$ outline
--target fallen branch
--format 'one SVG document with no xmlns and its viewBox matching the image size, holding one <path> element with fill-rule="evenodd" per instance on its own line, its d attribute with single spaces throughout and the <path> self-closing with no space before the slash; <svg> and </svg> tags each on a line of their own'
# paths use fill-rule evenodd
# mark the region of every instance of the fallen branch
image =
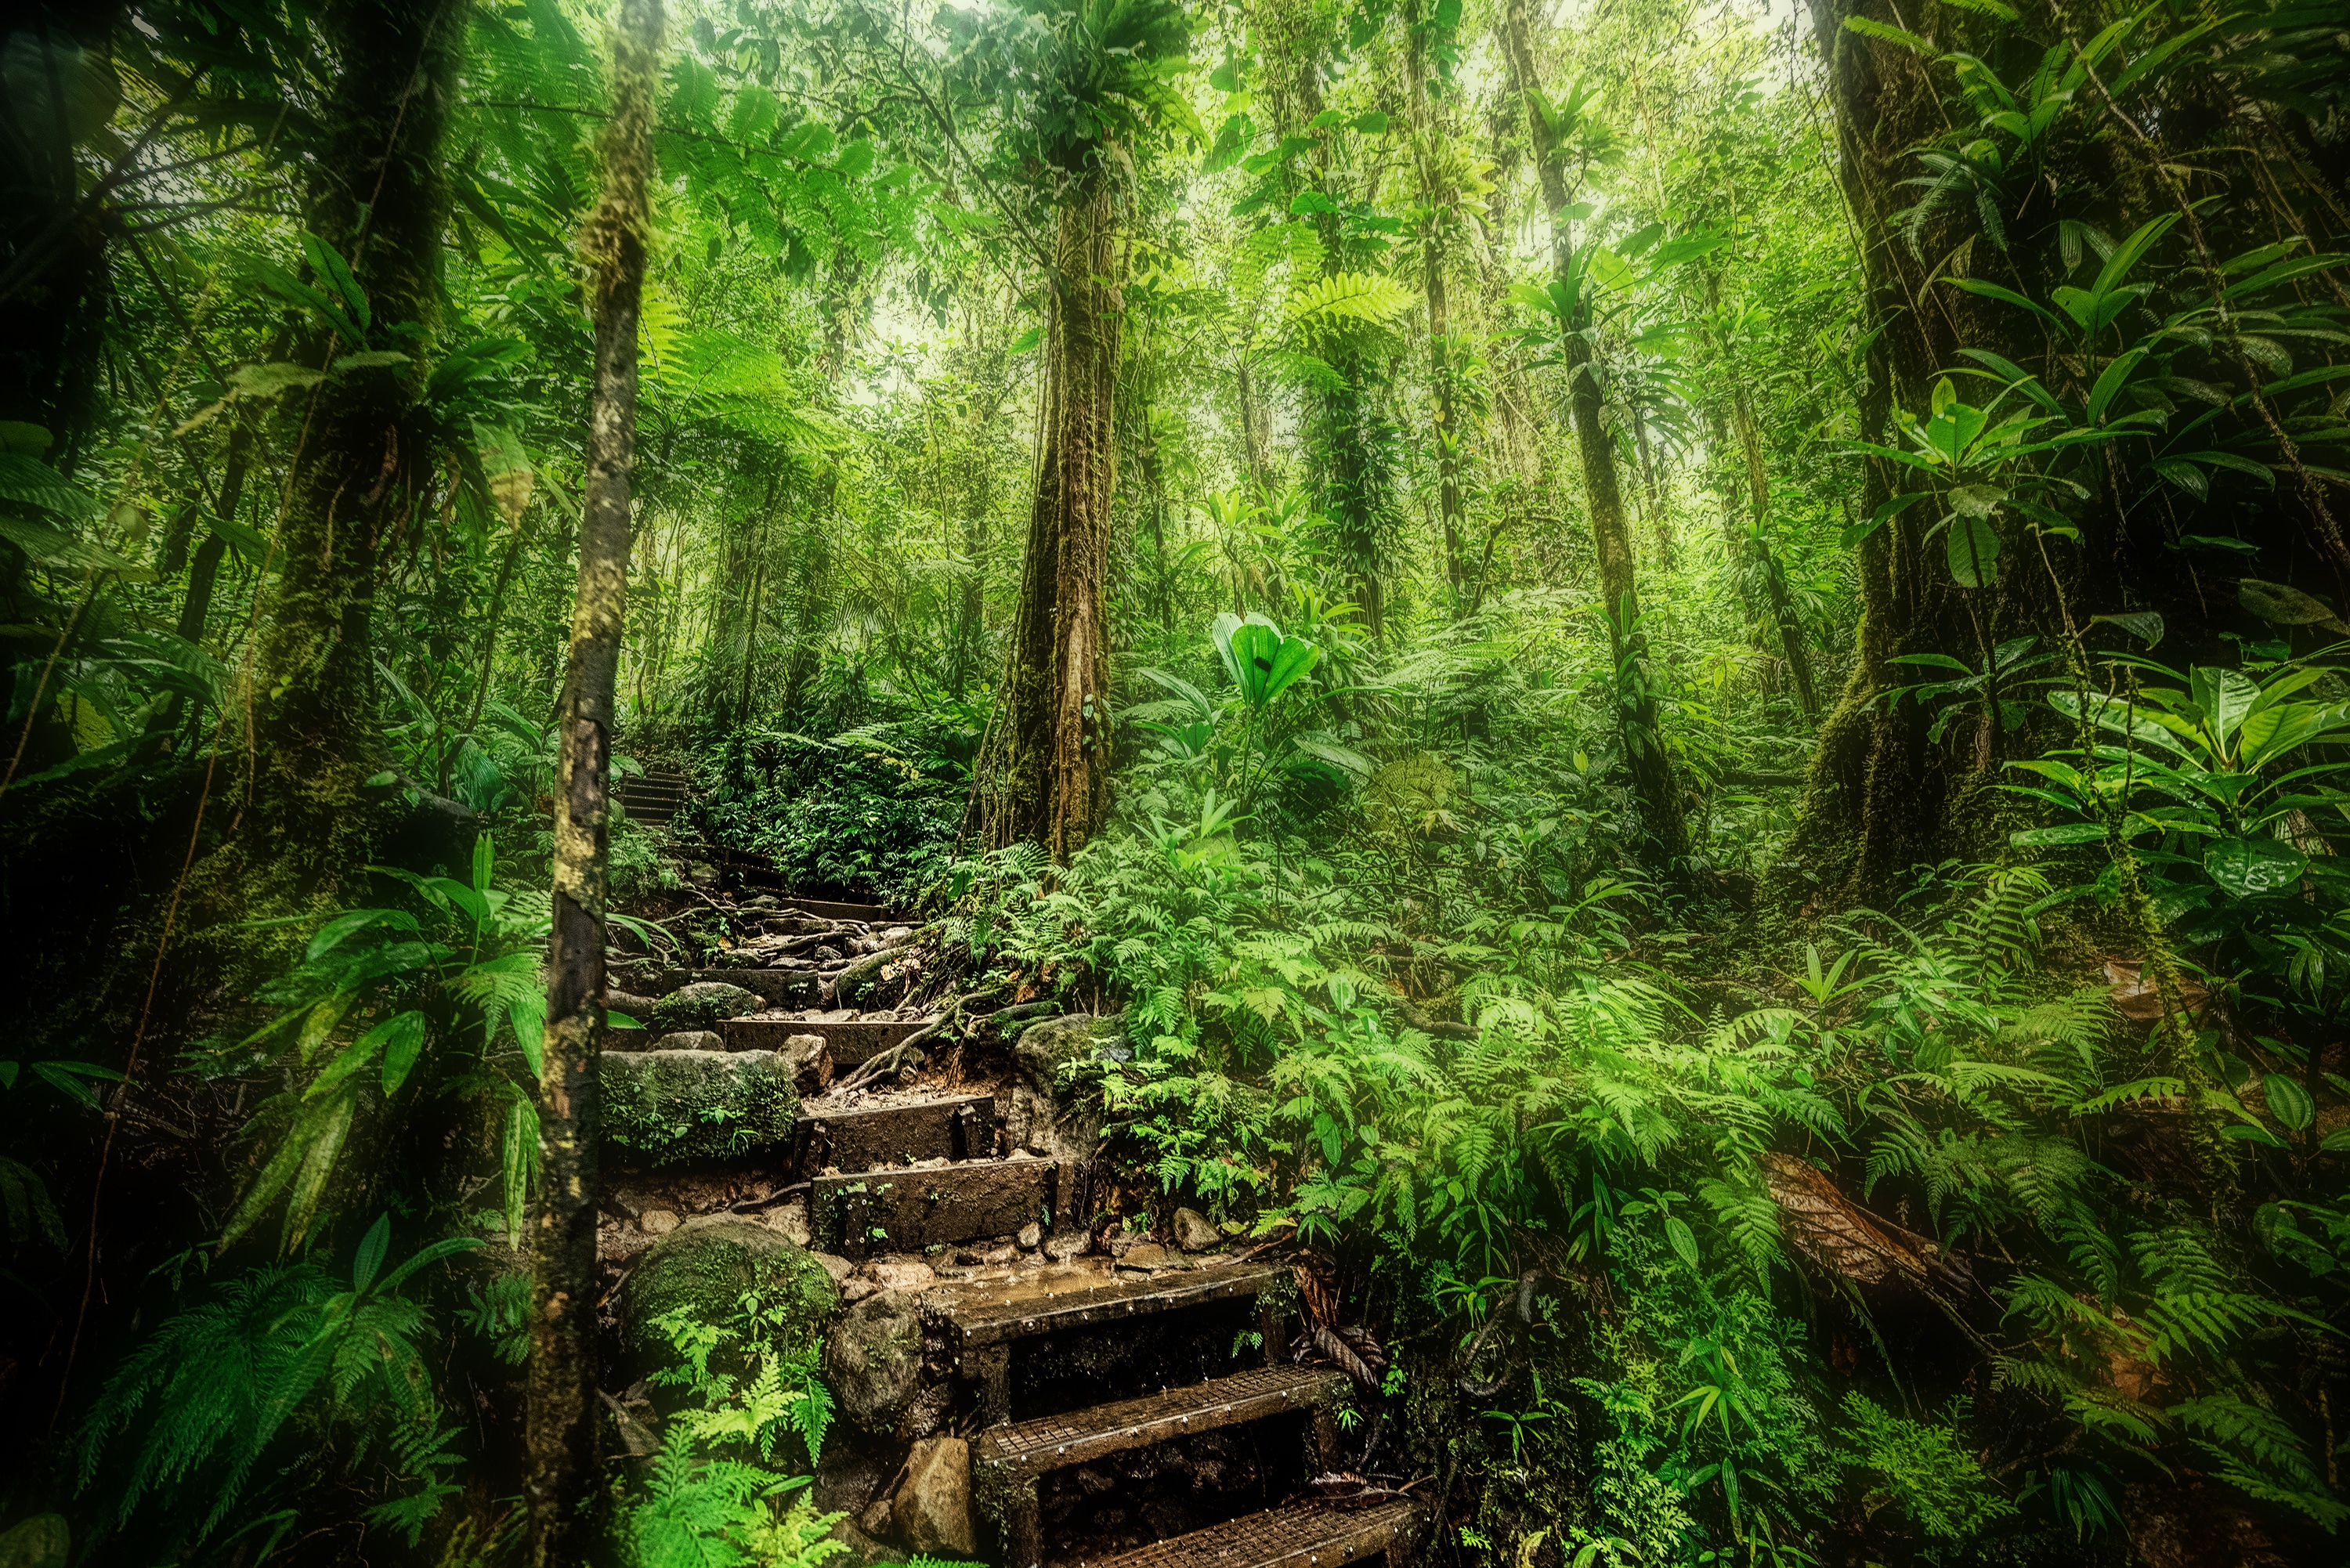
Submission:
<svg viewBox="0 0 2350 1568">
<path fill-rule="evenodd" d="M 1435 1037 L 1473 1044 L 1479 1037 L 1479 1031 L 1471 1025 L 1434 1020 L 1420 1012 L 1409 1002 L 1399 1000 L 1397 1004 L 1399 1012 L 1410 1027 Z"/>
</svg>

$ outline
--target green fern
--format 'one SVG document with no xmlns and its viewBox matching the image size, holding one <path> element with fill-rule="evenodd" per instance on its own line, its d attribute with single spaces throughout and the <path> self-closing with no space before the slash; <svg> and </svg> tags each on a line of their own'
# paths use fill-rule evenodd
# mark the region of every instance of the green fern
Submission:
<svg viewBox="0 0 2350 1568">
<path fill-rule="evenodd" d="M 197 1521 L 186 1533 L 198 1540 L 214 1531 L 234 1511 L 264 1451 L 333 1365 L 337 1342 L 326 1331 L 326 1307 L 337 1293 L 334 1281 L 309 1264 L 262 1268 L 224 1284 L 216 1299 L 169 1319 L 110 1376 L 82 1428 L 78 1480 L 86 1492 L 98 1479 L 109 1445 L 119 1433 L 139 1433 L 128 1461 L 109 1474 L 108 1517 L 120 1529 L 151 1499 L 165 1519 Z"/>
<path fill-rule="evenodd" d="M 29 1166 L 0 1155 L 0 1208 L 5 1208 L 10 1246 L 19 1248 L 36 1239 L 61 1252 L 67 1244 L 62 1222 L 43 1177 Z"/>
</svg>

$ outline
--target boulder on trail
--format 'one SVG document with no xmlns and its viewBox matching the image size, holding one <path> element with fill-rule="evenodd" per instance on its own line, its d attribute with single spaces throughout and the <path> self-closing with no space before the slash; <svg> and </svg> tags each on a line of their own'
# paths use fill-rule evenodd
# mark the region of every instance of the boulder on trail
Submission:
<svg viewBox="0 0 2350 1568">
<path fill-rule="evenodd" d="M 835 1069 L 827 1038 L 821 1034 L 806 1033 L 788 1036 L 781 1053 L 785 1071 L 798 1094 L 806 1098 L 822 1095 L 830 1085 Z"/>
<path fill-rule="evenodd" d="M 767 1004 L 759 994 L 741 986 L 715 981 L 691 983 L 662 998 L 653 1006 L 648 1024 L 658 1033 L 712 1028 L 718 1023 L 760 1010 Z"/>
<path fill-rule="evenodd" d="M 650 1049 L 660 1051 L 724 1051 L 723 1039 L 714 1032 L 707 1030 L 690 1030 L 661 1035 Z"/>
<path fill-rule="evenodd" d="M 768 1226 L 751 1220 L 729 1219 L 683 1227 L 666 1235 L 644 1253 L 622 1288 L 620 1303 L 625 1344 L 633 1354 L 649 1364 L 667 1365 L 678 1359 L 669 1337 L 656 1324 L 663 1316 L 682 1310 L 702 1324 L 731 1327 L 744 1295 L 754 1291 L 782 1324 L 776 1350 L 797 1355 L 816 1346 L 840 1295 L 828 1272 L 815 1257 Z"/>
<path fill-rule="evenodd" d="M 970 1455 L 966 1439 L 951 1436 L 927 1438 L 915 1444 L 908 1459 L 908 1475 L 892 1500 L 892 1523 L 896 1535 L 918 1555 L 937 1559 L 967 1561 L 977 1556 L 978 1543 L 972 1520 Z"/>
<path fill-rule="evenodd" d="M 789 1141 L 800 1102 L 776 1053 L 655 1050 L 602 1055 L 599 1069 L 605 1143 L 629 1152 L 644 1165 L 660 1166 L 688 1159 L 723 1158 Z"/>
<path fill-rule="evenodd" d="M 1202 1215 L 1188 1208 L 1177 1209 L 1173 1218 L 1172 1228 L 1175 1241 L 1185 1251 L 1197 1252 L 1211 1250 L 1220 1245 L 1223 1239 L 1221 1232 Z"/>
<path fill-rule="evenodd" d="M 1037 1022 L 1021 1033 L 1014 1050 L 1017 1071 L 1004 1127 L 1013 1146 L 1044 1157 L 1090 1160 L 1098 1133 L 1098 1119 L 1067 1115 L 1062 1105 L 1061 1070 L 1071 1064 L 1093 1059 L 1100 1051 L 1123 1042 L 1122 1019 L 1079 1012 Z"/>
<path fill-rule="evenodd" d="M 917 1296 L 908 1291 L 884 1290 L 855 1302 L 832 1328 L 824 1345 L 824 1378 L 843 1417 L 860 1430 L 877 1438 L 891 1434 L 915 1405 L 921 1387 L 922 1329 Z"/>
</svg>

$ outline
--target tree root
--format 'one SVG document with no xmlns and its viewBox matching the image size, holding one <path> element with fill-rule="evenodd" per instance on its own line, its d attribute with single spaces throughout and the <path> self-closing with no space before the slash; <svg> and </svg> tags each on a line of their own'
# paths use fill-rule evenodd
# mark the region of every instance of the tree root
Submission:
<svg viewBox="0 0 2350 1568">
<path fill-rule="evenodd" d="M 968 1003 L 993 994 L 998 988 L 985 988 L 957 995 L 946 1011 L 905 1040 L 868 1060 L 851 1077 L 834 1085 L 831 1092 L 837 1094 L 856 1090 L 881 1078 L 922 1064 L 927 1055 L 919 1048 L 961 1021 Z"/>
</svg>

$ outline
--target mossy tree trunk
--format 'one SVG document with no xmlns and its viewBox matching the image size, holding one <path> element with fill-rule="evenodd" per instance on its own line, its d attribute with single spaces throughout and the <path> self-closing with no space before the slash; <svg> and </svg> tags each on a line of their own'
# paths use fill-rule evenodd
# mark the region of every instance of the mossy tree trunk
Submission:
<svg viewBox="0 0 2350 1568">
<path fill-rule="evenodd" d="M 1456 618 L 1472 609 L 1474 596 L 1463 538 L 1461 456 L 1465 434 L 1459 421 L 1451 351 L 1447 268 L 1448 243 L 1458 220 L 1455 206 L 1459 195 L 1447 159 L 1452 139 L 1435 111 L 1436 79 L 1430 68 L 1426 28 L 1415 7 L 1408 17 L 1407 91 L 1409 95 L 1420 198 L 1428 216 L 1421 238 L 1422 281 L 1428 318 L 1430 389 L 1433 418 L 1432 444 L 1437 465 L 1439 511 L 1448 584 Z"/>
<path fill-rule="evenodd" d="M 592 268 L 595 365 L 577 582 L 566 683 L 560 707 L 548 1010 L 539 1089 L 540 1170 L 532 1226 L 533 1293 L 526 1429 L 525 1499 L 530 1519 L 529 1560 L 535 1568 L 564 1568 L 596 1556 L 597 1529 L 589 1512 L 597 1487 L 596 1230 L 600 1122 L 598 1067 L 604 1025 L 608 787 L 614 697 L 625 607 L 638 380 L 637 339 L 653 172 L 650 141 L 664 23 L 661 0 L 623 0 L 614 42 L 613 115 L 604 140 L 605 192 L 583 231 L 581 251 Z"/>
<path fill-rule="evenodd" d="M 1942 9 L 1925 16 L 1884 0 L 1833 0 L 1814 13 L 1837 115 L 1838 175 L 1860 236 L 1869 342 L 1859 420 L 1864 438 L 1895 445 L 1894 410 L 1922 418 L 1941 379 L 1978 349 L 2006 356 L 2075 410 L 2120 349 L 2168 314 L 2215 306 L 2219 259 L 2302 234 L 2316 251 L 2342 248 L 2330 193 L 2310 180 L 2287 115 L 2244 104 L 2235 79 L 2185 62 L 2161 79 L 2159 117 L 2146 115 L 2148 89 L 2116 106 L 2105 94 L 2119 62 L 2113 57 L 2048 129 L 2039 173 L 2019 159 L 2018 201 L 1994 233 L 1968 201 L 1945 203 L 1916 228 L 1896 218 L 1918 203 L 1918 147 L 1944 137 L 1959 111 L 1938 90 L 1948 72 L 1902 46 L 1848 31 L 1847 17 L 1921 33 L 1935 48 L 1998 55 L 2000 25 Z M 2155 611 L 2166 628 L 2157 656 L 2170 667 L 2238 661 L 2225 634 L 2282 635 L 2231 603 L 2240 575 L 2350 597 L 2350 561 L 2337 514 L 2276 422 L 2271 375 L 2230 346 L 2243 302 L 2213 312 L 2213 347 L 2186 372 L 2239 397 L 2234 414 L 2195 438 L 2254 456 L 2275 471 L 2273 490 L 2220 472 L 2204 496 L 2157 483 L 2147 465 L 2169 435 L 2120 435 L 2063 471 L 2080 486 L 2062 503 L 2073 536 L 2038 534 L 2005 507 L 1994 523 L 2004 546 L 1997 582 L 1970 589 L 1955 583 L 1936 504 L 1915 505 L 1870 532 L 1856 550 L 1863 611 L 1854 670 L 1821 732 L 1793 849 L 1833 900 L 1871 900 L 1899 886 L 1915 865 L 2004 853 L 2013 799 L 2000 793 L 2007 761 L 2073 742 L 2073 732 L 2027 689 L 1991 693 L 2016 701 L 2023 723 L 2002 723 L 1994 700 L 1936 731 L 1934 709 L 1888 693 L 1918 679 L 1893 658 L 1934 652 L 1981 667 L 1996 647 L 2027 639 L 2064 666 L 2137 648 L 2096 616 Z M 2087 351 L 2016 306 L 1963 290 L 1952 279 L 1982 278 L 2038 302 L 2094 278 L 2099 258 L 2067 264 L 2059 219 L 2118 238 L 2166 215 L 2178 224 L 2131 275 L 2156 291 Z M 2099 19 L 2030 5 L 2019 26 L 2033 37 L 2085 42 Z M 1918 486 L 1909 472 L 1869 458 L 1857 515 Z M 2181 431 L 2199 410 L 2184 393 L 2167 430 Z M 1991 394 L 1961 379 L 1958 394 L 1979 406 Z M 2198 553 L 2195 539 L 2235 538 L 2227 551 Z"/>
<path fill-rule="evenodd" d="M 1035 842 L 1060 861 L 1086 844 L 1107 813 L 1109 777 L 1107 587 L 1110 501 L 1115 481 L 1114 400 L 1121 337 L 1119 265 L 1110 176 L 1099 163 L 1081 178 L 1057 213 L 1054 242 L 1049 352 L 1041 422 L 1044 440 L 1002 709 L 1002 767 L 988 783 L 987 836 L 992 843 Z"/>
<path fill-rule="evenodd" d="M 332 10 L 329 26 L 342 67 L 328 113 L 329 134 L 307 223 L 348 263 L 369 302 L 377 344 L 360 345 L 324 337 L 306 346 L 311 363 L 394 342 L 390 329 L 411 323 L 422 330 L 398 341 L 407 363 L 342 373 L 318 387 L 301 425 L 274 558 L 277 571 L 251 695 L 257 774 L 249 821 L 267 825 L 255 890 L 265 900 L 328 897 L 348 869 L 364 861 L 373 823 L 361 784 L 381 766 L 382 740 L 375 711 L 371 629 L 380 554 L 411 523 L 429 473 L 415 410 L 442 310 L 441 260 L 449 204 L 440 161 L 464 36 L 465 8 L 455 0 L 358 0 Z"/>
<path fill-rule="evenodd" d="M 1748 483 L 1751 525 L 1739 552 L 1751 570 L 1761 574 L 1802 713 L 1808 719 L 1818 716 L 1818 700 L 1807 647 L 1778 554 L 1770 545 L 1768 472 L 1758 425 L 1743 388 L 1733 393 L 1733 412 Z"/>
<path fill-rule="evenodd" d="M 1660 732 L 1657 686 L 1639 618 L 1635 560 L 1617 472 L 1613 441 L 1602 422 L 1602 400 L 1590 341 L 1579 332 L 1565 337 L 1570 411 L 1584 475 L 1614 666 L 1619 727 L 1650 857 L 1661 870 L 1686 859 L 1690 848 L 1685 815 Z M 1555 267 L 1563 280 L 1567 275 L 1571 253 L 1568 192 L 1558 136 L 1537 103 L 1541 88 L 1523 0 L 1509 0 L 1504 28 L 1513 72 L 1523 99 L 1551 229 Z"/>
</svg>

